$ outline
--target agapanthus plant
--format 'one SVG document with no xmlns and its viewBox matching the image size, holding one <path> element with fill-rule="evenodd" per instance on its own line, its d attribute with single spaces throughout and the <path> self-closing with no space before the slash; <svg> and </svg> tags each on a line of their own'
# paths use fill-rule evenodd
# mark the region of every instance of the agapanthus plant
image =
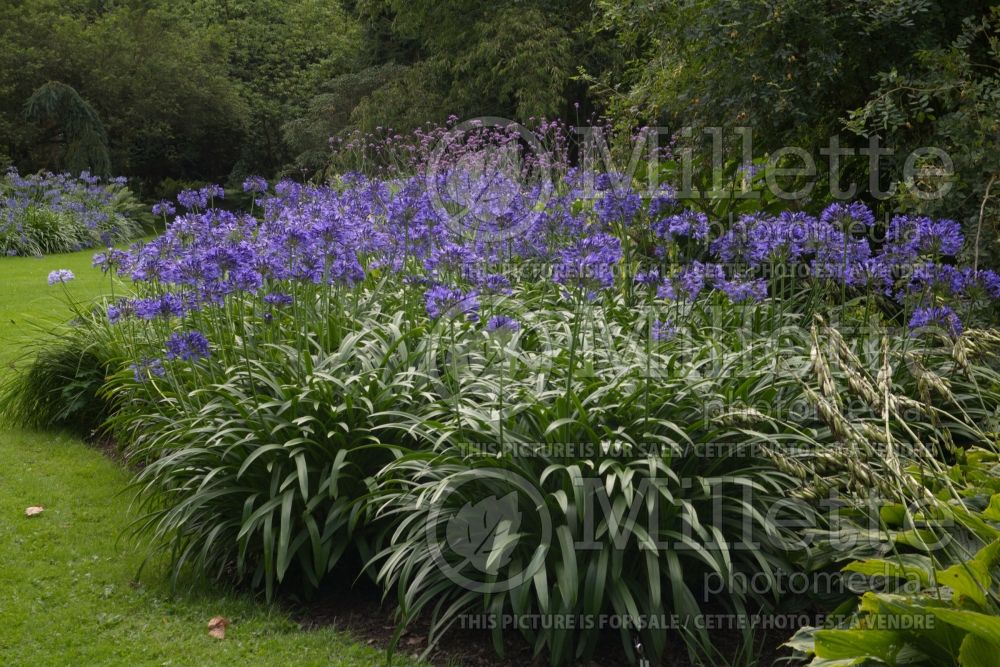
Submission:
<svg viewBox="0 0 1000 667">
<path fill-rule="evenodd" d="M 13 167 L 0 178 L 0 255 L 15 256 L 31 256 L 67 252 L 122 243 L 138 237 L 142 229 L 135 217 L 138 208 L 123 178 L 101 179 L 85 172 L 76 177 L 66 174 L 43 173 L 21 176 Z"/>
<path fill-rule="evenodd" d="M 961 265 L 962 236 L 952 222 L 900 215 L 883 226 L 863 204 L 835 204 L 816 216 L 801 212 L 745 215 L 714 230 L 706 214 L 685 209 L 668 187 L 648 195 L 620 177 L 568 169 L 541 183 L 507 172 L 491 180 L 478 153 L 489 133 L 473 131 L 448 161 L 400 172 L 386 181 L 350 172 L 323 186 L 249 179 L 244 188 L 256 196 L 251 213 L 218 210 L 218 186 L 181 193 L 181 212 L 155 240 L 97 256 L 94 263 L 133 286 L 110 302 L 98 326 L 112 343 L 120 368 L 101 368 L 118 411 L 111 422 L 129 454 L 147 464 L 140 476 L 141 525 L 173 553 L 178 572 L 190 558 L 205 570 L 234 575 L 268 590 L 294 581 L 314 591 L 348 553 L 399 594 L 402 617 L 427 608 L 435 594 L 464 610 L 619 613 L 641 603 L 643 612 L 698 612 L 696 575 L 735 568 L 774 576 L 788 556 L 778 545 L 765 558 L 718 543 L 747 509 L 762 531 L 775 527 L 759 516 L 779 498 L 822 485 L 823 448 L 848 441 L 862 455 L 833 467 L 853 485 L 878 483 L 893 463 L 858 444 L 902 437 L 944 450 L 958 439 L 981 441 L 988 401 L 972 407 L 971 391 L 951 394 L 964 405 L 952 415 L 929 408 L 927 421 L 912 425 L 899 415 L 945 381 L 921 365 L 918 345 L 929 328 L 943 336 L 968 387 L 996 373 L 970 369 L 970 331 L 1000 294 L 1000 277 Z M 434 508 L 424 503 L 496 468 L 525 476 L 555 518 L 556 543 L 529 525 L 504 537 L 515 559 L 536 561 L 547 574 L 514 594 L 485 599 L 451 586 L 433 566 L 420 519 Z M 682 554 L 647 549 L 648 533 L 617 551 L 610 532 L 602 533 L 599 552 L 571 561 L 570 532 L 594 510 L 573 498 L 575 480 L 587 473 L 624 498 L 644 479 L 657 480 L 684 511 L 657 517 L 654 539 L 688 535 L 694 547 Z M 836 349 L 840 365 L 826 363 L 815 326 L 810 341 L 794 340 L 809 316 L 823 312 L 871 323 L 885 349 L 885 368 L 860 363 L 847 343 Z M 594 646 L 571 633 L 549 632 L 532 640 L 562 663 L 589 655 Z M 714 516 L 706 485 L 716 474 L 763 493 L 753 504 L 727 494 L 723 516 Z M 481 482 L 443 507 L 454 515 L 503 486 Z M 865 396 L 865 414 L 853 422 L 837 391 L 840 383 Z M 604 446 L 610 442 L 631 451 L 655 444 L 656 456 L 622 461 Z M 727 446 L 718 457 L 699 457 L 684 448 L 721 442 Z M 663 635 L 626 632 L 660 656 Z M 761 445 L 750 466 L 731 446 L 743 441 Z M 763 601 L 740 595 L 720 600 L 735 611 Z M 795 423 L 786 414 L 797 401 L 817 411 Z M 618 527 L 624 509 L 614 504 L 601 520 Z M 584 443 L 598 453 L 571 455 L 564 447 Z M 806 448 L 802 456 L 783 456 L 788 441 Z M 901 358 L 911 378 L 890 377 Z"/>
</svg>

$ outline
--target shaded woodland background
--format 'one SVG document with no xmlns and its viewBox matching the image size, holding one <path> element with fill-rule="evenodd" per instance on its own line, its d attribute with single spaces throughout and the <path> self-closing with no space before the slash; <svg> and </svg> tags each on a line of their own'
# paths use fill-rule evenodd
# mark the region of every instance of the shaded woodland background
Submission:
<svg viewBox="0 0 1000 667">
<path fill-rule="evenodd" d="M 795 144 L 815 155 L 838 133 L 846 146 L 874 133 L 897 152 L 883 176 L 887 186 L 898 180 L 903 156 L 914 147 L 932 145 L 949 152 L 955 161 L 955 190 L 946 200 L 927 204 L 899 192 L 891 206 L 962 218 L 965 225 L 995 214 L 995 178 L 1000 171 L 1000 61 L 998 41 L 999 10 L 986 1 L 878 0 L 697 0 L 685 3 L 665 0 L 539 0 L 407 2 L 402 0 L 9 0 L 0 7 L 0 165 L 13 164 L 23 173 L 41 169 L 123 174 L 144 199 L 171 195 L 186 184 L 210 181 L 233 185 L 248 175 L 310 177 L 321 171 L 329 156 L 329 138 L 355 132 L 404 132 L 427 122 L 491 115 L 526 121 L 546 116 L 579 125 L 596 115 L 625 130 L 643 125 L 753 127 L 756 154 Z M 866 184 L 867 158 L 843 162 L 840 176 Z"/>
</svg>

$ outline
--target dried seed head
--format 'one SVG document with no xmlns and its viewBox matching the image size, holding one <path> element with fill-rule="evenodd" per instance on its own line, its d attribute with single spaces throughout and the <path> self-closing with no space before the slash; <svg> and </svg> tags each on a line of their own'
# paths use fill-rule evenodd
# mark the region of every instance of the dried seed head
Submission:
<svg viewBox="0 0 1000 667">
<path fill-rule="evenodd" d="M 970 365 L 966 345 L 967 345 L 965 337 L 961 336 L 953 345 L 952 350 L 952 356 L 957 366 L 964 372 L 968 373 L 970 370 Z"/>
</svg>

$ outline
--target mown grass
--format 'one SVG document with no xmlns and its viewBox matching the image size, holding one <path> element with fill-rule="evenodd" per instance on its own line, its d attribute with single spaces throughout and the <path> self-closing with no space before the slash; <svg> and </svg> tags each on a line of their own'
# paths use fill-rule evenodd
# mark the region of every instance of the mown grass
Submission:
<svg viewBox="0 0 1000 667">
<path fill-rule="evenodd" d="M 43 336 L 48 324 L 65 321 L 70 315 L 64 290 L 69 290 L 69 296 L 80 303 L 95 299 L 110 290 L 110 279 L 99 271 L 91 268 L 91 259 L 95 251 L 87 250 L 82 252 L 41 257 L 16 257 L 0 259 L 0 363 L 4 372 L 9 369 L 11 363 L 19 363 L 26 354 L 30 354 L 30 343 Z M 70 269 L 77 277 L 63 286 L 48 286 L 47 274 L 54 269 Z"/>
<path fill-rule="evenodd" d="M 161 566 L 144 569 L 140 582 L 135 580 L 143 555 L 118 539 L 128 521 L 128 473 L 96 449 L 71 436 L 58 433 L 0 430 L 0 593 L 0 665 L 230 665 L 235 664 L 368 666 L 384 660 L 381 653 L 331 629 L 305 631 L 282 611 L 244 595 L 205 584 L 172 595 Z M 62 287 L 48 287 L 45 276 L 54 268 L 69 268 L 78 278 L 67 286 L 75 300 L 94 299 L 110 286 L 106 278 L 89 268 L 91 251 L 42 259 L 22 258 L 0 259 L 0 360 L 5 374 L 11 363 L 24 355 L 47 321 L 65 320 L 70 314 L 60 297 Z M 218 614 L 233 621 L 223 641 L 208 636 L 207 622 Z M 26 518 L 24 509 L 37 504 L 46 508 L 40 517 Z"/>
</svg>

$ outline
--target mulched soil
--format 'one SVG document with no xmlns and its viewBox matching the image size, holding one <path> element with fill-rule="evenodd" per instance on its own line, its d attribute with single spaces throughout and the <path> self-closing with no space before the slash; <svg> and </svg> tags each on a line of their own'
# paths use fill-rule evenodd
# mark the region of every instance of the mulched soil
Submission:
<svg viewBox="0 0 1000 667">
<path fill-rule="evenodd" d="M 352 589 L 329 589 L 316 599 L 305 603 L 298 601 L 288 607 L 290 612 L 304 627 L 330 626 L 346 631 L 363 643 L 383 650 L 388 646 L 397 627 L 392 609 L 381 604 L 379 591 L 371 584 L 359 583 Z M 544 667 L 548 664 L 545 655 L 534 659 L 530 647 L 516 630 L 506 631 L 504 638 L 504 657 L 499 657 L 494 650 L 489 630 L 461 628 L 455 625 L 438 643 L 427 658 L 432 664 L 453 667 Z M 780 645 L 793 633 L 792 629 L 761 634 L 755 654 L 761 667 L 783 664 L 792 665 L 787 649 L 782 650 Z M 626 660 L 617 631 L 603 631 L 594 659 L 580 667 L 624 667 L 631 664 Z M 420 619 L 410 625 L 401 636 L 396 649 L 396 654 L 417 657 L 425 652 L 429 625 L 427 619 Z M 725 655 L 735 655 L 739 650 L 740 632 L 734 630 L 712 632 L 713 644 Z M 668 646 L 667 653 L 660 665 L 664 667 L 693 667 L 679 638 Z"/>
</svg>

